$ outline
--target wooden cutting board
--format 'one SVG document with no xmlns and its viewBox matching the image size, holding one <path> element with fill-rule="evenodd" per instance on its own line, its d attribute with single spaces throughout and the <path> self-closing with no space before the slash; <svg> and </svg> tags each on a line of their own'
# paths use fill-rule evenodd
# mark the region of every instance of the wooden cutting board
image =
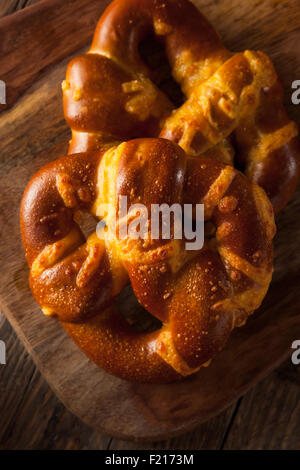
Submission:
<svg viewBox="0 0 300 470">
<path fill-rule="evenodd" d="M 235 331 L 225 349 L 212 363 L 210 367 L 180 383 L 165 385 L 135 385 L 110 376 L 91 363 L 69 338 L 57 322 L 44 317 L 31 295 L 27 284 L 28 271 L 20 239 L 18 213 L 21 196 L 30 176 L 47 162 L 64 154 L 70 133 L 63 119 L 60 85 L 70 58 L 84 52 L 91 39 L 97 19 L 109 2 L 104 0 L 75 0 L 71 1 L 47 0 L 0 20 L 0 79 L 7 83 L 7 105 L 0 105 L 0 238 L 0 305 L 51 387 L 70 410 L 95 429 L 120 438 L 152 441 L 173 436 L 188 430 L 220 412 L 282 362 L 292 352 L 291 345 L 295 339 L 300 339 L 300 297 L 299 292 L 300 270 L 300 190 L 288 207 L 277 219 L 278 233 L 275 243 L 276 264 L 273 282 L 263 305 L 242 329 Z M 250 0 L 241 2 L 237 0 L 194 0 L 196 4 L 218 29 L 228 47 L 236 51 L 248 48 L 261 49 L 270 54 L 285 84 L 287 106 L 292 117 L 300 124 L 300 107 L 291 104 L 292 82 L 300 77 L 300 6 L 298 0 Z"/>
</svg>

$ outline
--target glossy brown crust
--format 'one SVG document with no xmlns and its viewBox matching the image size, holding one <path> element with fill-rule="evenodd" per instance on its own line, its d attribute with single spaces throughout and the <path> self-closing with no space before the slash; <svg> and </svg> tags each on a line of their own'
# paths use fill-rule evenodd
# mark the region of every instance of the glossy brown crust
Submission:
<svg viewBox="0 0 300 470">
<path fill-rule="evenodd" d="M 188 158 L 178 145 L 163 139 L 137 139 L 112 148 L 107 151 L 69 155 L 44 167 L 30 181 L 21 203 L 21 230 L 27 258 L 31 269 L 30 284 L 34 295 L 46 314 L 57 318 L 76 342 L 89 357 L 108 372 L 128 380 L 146 382 L 169 382 L 193 373 L 209 361 L 224 347 L 233 328 L 242 325 L 263 300 L 272 276 L 272 241 L 275 231 L 272 207 L 262 190 L 233 168 L 204 157 Z M 110 219 L 106 219 L 108 231 L 103 240 L 93 235 L 86 241 L 74 219 L 79 210 L 96 214 L 100 204 L 110 201 L 115 207 L 118 224 L 120 220 L 117 203 L 119 196 L 128 196 L 128 206 L 141 202 L 148 208 L 151 204 L 204 203 L 206 222 L 215 228 L 200 251 L 186 251 L 185 240 L 174 240 L 172 236 L 166 240 L 137 239 L 116 237 L 111 230 Z M 116 309 L 115 298 L 129 281 L 137 298 L 151 314 L 162 321 L 163 327 L 153 333 L 139 333 L 133 330 Z"/>
<path fill-rule="evenodd" d="M 191 156 L 205 155 L 227 163 L 233 160 L 226 150 L 229 136 L 234 137 L 237 163 L 252 180 L 260 184 L 266 191 L 276 212 L 282 210 L 292 196 L 298 181 L 300 172 L 300 156 L 297 126 L 289 120 L 283 105 L 282 88 L 273 66 L 268 57 L 264 53 L 248 51 L 235 55 L 226 49 L 213 28 L 189 0 L 114 0 L 107 9 L 99 21 L 89 53 L 72 61 L 69 66 L 64 84 L 64 106 L 66 119 L 72 130 L 71 154 L 101 148 L 114 140 L 127 140 L 138 137 L 160 136 L 176 142 Z M 155 78 L 140 56 L 139 46 L 144 37 L 153 32 L 165 48 L 174 78 L 181 86 L 186 96 L 186 102 L 177 111 L 164 94 L 154 83 Z"/>
</svg>

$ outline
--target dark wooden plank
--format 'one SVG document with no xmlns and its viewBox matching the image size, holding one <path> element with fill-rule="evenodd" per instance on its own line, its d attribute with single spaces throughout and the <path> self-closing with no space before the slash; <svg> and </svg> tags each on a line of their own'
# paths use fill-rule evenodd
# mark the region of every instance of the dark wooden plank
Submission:
<svg viewBox="0 0 300 470">
<path fill-rule="evenodd" d="M 184 435 L 168 440 L 155 442 L 150 444 L 144 443 L 138 443 L 115 439 L 112 440 L 109 446 L 109 450 L 179 450 L 215 450 L 221 448 L 228 427 L 237 405 L 236 404 L 231 406 L 226 410 L 216 417 L 199 426 L 193 431 L 184 434 Z"/>
<path fill-rule="evenodd" d="M 271 375 L 264 380 L 245 396 L 238 411 L 236 418 L 225 442 L 224 449 L 238 449 L 251 450 L 255 449 L 284 450 L 300 450 L 300 368 L 292 364 L 290 359 Z"/>
<path fill-rule="evenodd" d="M 50 390 L 46 382 L 36 368 L 32 360 L 21 344 L 4 317 L 0 315 L 0 337 L 6 341 L 8 353 L 8 366 L 0 366 L 0 391 L 1 395 L 0 408 L 1 421 L 0 438 L 0 449 L 105 449 L 109 446 L 111 450 L 154 449 L 190 449 L 216 449 L 220 448 L 235 407 L 231 407 L 220 415 L 183 436 L 166 441 L 149 444 L 141 444 L 113 439 L 98 434 L 67 411 Z M 299 377 L 300 369 L 290 364 L 289 360 L 265 379 L 244 397 L 224 446 L 225 449 L 297 449 L 300 443 Z"/>
<path fill-rule="evenodd" d="M 222 414 L 197 428 L 192 432 L 178 438 L 156 443 L 151 447 L 142 444 L 138 445 L 138 449 L 192 449 L 257 450 L 300 450 L 300 368 L 292 364 L 290 358 L 250 391 L 235 405 Z M 113 439 L 110 445 L 110 449 L 130 450 L 137 448 L 134 443 Z M 223 434 L 225 427 L 227 431 Z"/>
<path fill-rule="evenodd" d="M 2 0 L 1 4 L 0 5 L 0 18 L 13 13 L 20 10 L 24 8 L 40 2 L 42 0 Z"/>
<path fill-rule="evenodd" d="M 1 66 L 0 79 L 7 84 L 7 104 L 0 105 L 0 112 L 12 105 L 24 91 L 46 72 L 47 68 L 87 44 L 90 40 L 98 18 L 105 7 L 110 2 L 106 0 L 92 0 L 88 1 L 82 0 L 44 0 L 31 7 L 0 19 L 0 35 L 1 39 L 0 60 Z"/>
<path fill-rule="evenodd" d="M 49 388 L 48 384 L 39 372 L 34 363 L 2 314 L 0 316 L 0 338 L 5 341 L 7 349 L 7 366 L 0 366 L 0 414 L 1 418 L 0 439 L 0 449 L 41 449 L 46 450 L 65 449 L 69 450 L 86 449 L 106 449 L 110 441 L 109 437 L 100 435 L 84 424 L 67 410 Z"/>
</svg>

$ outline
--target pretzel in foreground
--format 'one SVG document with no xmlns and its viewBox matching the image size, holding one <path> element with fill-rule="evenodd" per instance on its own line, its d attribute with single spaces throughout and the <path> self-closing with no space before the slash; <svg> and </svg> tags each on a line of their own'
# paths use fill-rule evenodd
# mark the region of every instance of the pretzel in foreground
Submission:
<svg viewBox="0 0 300 470">
<path fill-rule="evenodd" d="M 192 157 L 203 155 L 233 165 L 234 161 L 250 179 L 264 188 L 273 205 L 275 212 L 280 212 L 291 198 L 299 178 L 299 154 L 298 130 L 295 123 L 289 120 L 283 105 L 283 91 L 277 75 L 269 58 L 261 52 L 246 51 L 242 53 L 234 54 L 227 50 L 212 27 L 194 6 L 188 0 L 115 0 L 107 9 L 98 24 L 90 52 L 75 59 L 69 65 L 66 79 L 63 85 L 64 93 L 65 116 L 72 130 L 70 154 L 103 147 L 106 142 L 129 140 L 138 137 L 164 137 L 177 143 Z M 157 87 L 155 72 L 146 65 L 140 54 L 140 46 L 143 39 L 152 32 L 163 44 L 175 79 L 180 85 L 186 97 L 184 104 L 177 111 L 167 96 Z"/>
<path fill-rule="evenodd" d="M 47 165 L 32 178 L 25 192 L 21 207 L 21 230 L 30 270 L 30 286 L 35 297 L 46 315 L 57 318 L 85 353 L 100 366 L 110 373 L 128 380 L 144 382 L 169 382 L 194 373 L 209 362 L 225 345 L 233 328 L 244 324 L 251 313 L 259 307 L 267 291 L 272 275 L 272 240 L 275 230 L 272 206 L 261 188 L 232 167 L 208 158 L 188 158 L 183 150 L 176 144 L 164 139 L 137 139 L 112 147 L 108 150 L 69 155 Z M 127 196 L 129 205 L 141 203 L 148 207 L 152 204 L 205 204 L 205 220 L 214 228 L 201 251 L 186 251 L 184 240 L 175 240 L 172 235 L 164 240 L 121 238 L 113 233 L 109 216 L 106 220 L 107 228 L 102 239 L 93 234 L 86 241 L 76 221 L 78 211 L 85 211 L 97 216 L 99 205 L 110 203 L 115 209 L 119 223 L 117 201 L 120 196 Z M 135 295 L 143 307 L 162 322 L 162 328 L 152 333 L 139 333 L 129 326 L 116 307 L 115 298 L 129 282 Z"/>
</svg>

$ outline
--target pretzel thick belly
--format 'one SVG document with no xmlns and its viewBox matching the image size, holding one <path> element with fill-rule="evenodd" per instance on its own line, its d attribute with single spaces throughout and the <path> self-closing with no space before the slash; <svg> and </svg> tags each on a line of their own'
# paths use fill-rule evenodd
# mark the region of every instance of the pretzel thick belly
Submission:
<svg viewBox="0 0 300 470">
<path fill-rule="evenodd" d="M 102 148 L 117 140 L 129 140 L 133 138 L 158 136 L 175 141 L 191 156 L 204 155 L 222 162 L 233 164 L 233 155 L 227 151 L 233 139 L 236 160 L 248 176 L 264 188 L 271 201 L 276 212 L 284 208 L 294 192 L 300 173 L 300 151 L 297 138 L 298 130 L 296 124 L 290 121 L 284 109 L 282 91 L 278 77 L 269 58 L 261 52 L 246 51 L 239 54 L 233 54 L 225 48 L 214 29 L 189 0 L 114 0 L 99 21 L 89 53 L 71 62 L 63 88 L 65 116 L 72 130 L 73 135 L 70 147 L 70 153 Z M 150 33 L 154 33 L 165 49 L 174 79 L 179 83 L 186 97 L 185 103 L 177 110 L 155 82 L 155 75 L 142 59 L 139 47 L 142 41 Z"/>
</svg>

